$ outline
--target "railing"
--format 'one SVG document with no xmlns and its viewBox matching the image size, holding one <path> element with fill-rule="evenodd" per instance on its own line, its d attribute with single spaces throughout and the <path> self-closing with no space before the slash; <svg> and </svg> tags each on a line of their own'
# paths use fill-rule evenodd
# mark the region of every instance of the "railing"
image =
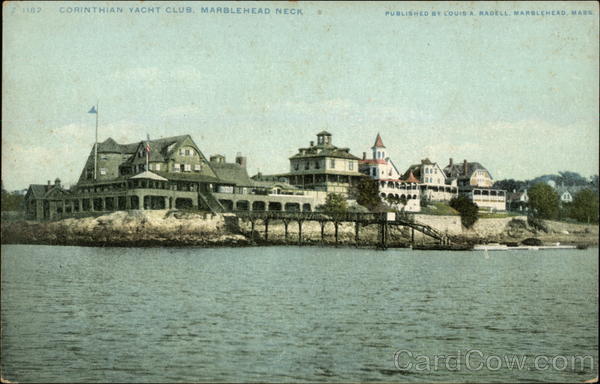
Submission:
<svg viewBox="0 0 600 384">
<path fill-rule="evenodd" d="M 313 212 L 267 211 L 254 211 L 239 210 L 231 212 L 241 218 L 265 220 L 316 221 L 345 222 L 356 222 L 364 225 L 373 224 L 400 225 L 409 227 L 436 239 L 446 241 L 448 236 L 428 225 L 416 222 L 413 215 L 401 212 L 396 212 L 395 220 L 388 220 L 387 212 L 377 213 L 341 212 L 323 212 L 317 211 Z"/>
</svg>

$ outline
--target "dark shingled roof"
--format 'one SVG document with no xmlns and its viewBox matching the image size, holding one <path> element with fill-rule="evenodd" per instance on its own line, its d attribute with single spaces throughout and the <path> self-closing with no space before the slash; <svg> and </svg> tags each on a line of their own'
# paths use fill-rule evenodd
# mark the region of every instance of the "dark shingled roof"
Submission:
<svg viewBox="0 0 600 384">
<path fill-rule="evenodd" d="M 186 138 L 190 138 L 190 135 L 182 135 L 180 136 L 176 136 L 147 141 L 147 140 L 136 143 L 134 149 L 132 153 L 135 153 L 137 148 L 141 145 L 145 146 L 148 142 L 150 147 L 150 152 L 149 161 L 157 161 L 161 162 L 165 161 L 168 157 L 174 150 L 174 148 L 178 145 L 174 145 L 170 151 L 169 147 L 174 144 L 179 144 L 183 142 Z M 143 158 L 132 157 L 128 162 L 132 163 L 141 162 L 145 162 L 145 153 Z M 138 161 L 135 159 L 142 159 Z"/>
<path fill-rule="evenodd" d="M 121 144 L 118 143 L 113 139 L 109 137 L 104 142 L 98 143 L 98 153 L 114 153 L 131 154 L 135 153 L 135 151 L 139 143 Z"/>
<path fill-rule="evenodd" d="M 249 177 L 246 168 L 243 167 L 236 163 L 232 163 L 210 162 L 211 167 L 217 176 L 220 180 L 220 182 L 242 186 L 253 186 L 253 181 Z"/>
<path fill-rule="evenodd" d="M 217 182 L 220 181 L 216 178 L 211 176 L 194 173 L 180 173 L 157 171 L 152 171 L 155 173 L 169 180 L 178 181 L 206 182 Z"/>
<path fill-rule="evenodd" d="M 47 185 L 39 184 L 30 184 L 30 189 L 34 198 L 43 198 L 47 191 Z"/>
<path fill-rule="evenodd" d="M 451 177 L 466 178 L 470 178 L 473 173 L 478 170 L 482 170 L 490 172 L 478 162 L 467 162 L 467 173 L 464 172 L 464 163 L 454 163 L 451 167 L 450 165 L 446 166 L 443 170 L 447 177 Z"/>
<path fill-rule="evenodd" d="M 290 157 L 290 159 L 305 158 L 332 157 L 357 160 L 361 160 L 359 158 L 349 153 L 349 148 L 339 148 L 332 146 L 314 146 L 307 148 L 303 148 L 300 150 L 305 152 L 303 153 L 300 152 Z"/>
</svg>

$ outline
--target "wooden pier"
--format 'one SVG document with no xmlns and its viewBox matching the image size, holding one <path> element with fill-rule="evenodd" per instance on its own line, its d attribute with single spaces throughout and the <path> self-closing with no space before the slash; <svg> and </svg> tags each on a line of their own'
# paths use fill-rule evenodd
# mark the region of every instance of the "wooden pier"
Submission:
<svg viewBox="0 0 600 384">
<path fill-rule="evenodd" d="M 413 215 L 390 212 L 376 213 L 348 213 L 326 212 L 296 212 L 274 211 L 232 211 L 236 216 L 245 221 L 250 221 L 252 237 L 254 235 L 257 223 L 262 223 L 264 227 L 264 239 L 268 240 L 269 222 L 274 221 L 281 221 L 284 226 L 284 235 L 286 242 L 288 238 L 288 228 L 291 223 L 295 223 L 298 227 L 298 244 L 303 245 L 302 230 L 303 223 L 307 221 L 319 222 L 321 230 L 321 241 L 325 239 L 325 223 L 333 223 L 335 243 L 339 243 L 339 223 L 355 223 L 355 244 L 358 245 L 360 238 L 360 228 L 365 226 L 374 224 L 379 226 L 377 245 L 377 249 L 387 249 L 389 231 L 389 227 L 406 227 L 411 228 L 411 243 L 414 244 L 414 232 L 417 231 L 437 240 L 440 245 L 449 245 L 450 241 L 446 235 L 428 225 L 414 221 Z"/>
</svg>

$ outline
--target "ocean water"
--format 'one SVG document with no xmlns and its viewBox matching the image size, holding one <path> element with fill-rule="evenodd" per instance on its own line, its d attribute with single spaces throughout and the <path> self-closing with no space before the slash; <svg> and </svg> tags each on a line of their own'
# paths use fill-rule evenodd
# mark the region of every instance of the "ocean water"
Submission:
<svg viewBox="0 0 600 384">
<path fill-rule="evenodd" d="M 252 381 L 303 382 L 330 381 L 415 382 L 582 382 L 598 375 L 598 249 L 541 251 L 481 252 L 447 252 L 400 250 L 380 251 L 348 248 L 270 247 L 204 249 L 196 248 L 103 248 L 3 245 L 1 257 L 1 372 L 4 379 L 22 382 L 141 382 Z"/>
</svg>

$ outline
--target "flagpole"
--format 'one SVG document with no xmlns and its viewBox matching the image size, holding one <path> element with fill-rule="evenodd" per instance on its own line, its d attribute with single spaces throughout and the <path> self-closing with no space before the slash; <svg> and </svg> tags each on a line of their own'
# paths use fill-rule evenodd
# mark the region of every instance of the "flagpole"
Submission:
<svg viewBox="0 0 600 384">
<path fill-rule="evenodd" d="M 97 179 L 97 165 L 98 135 L 98 118 L 99 112 L 98 108 L 99 106 L 99 102 L 97 102 L 96 109 L 96 116 L 95 137 L 95 144 L 94 149 L 95 147 L 94 162 L 94 181 L 98 180 Z"/>
<path fill-rule="evenodd" d="M 148 150 L 149 144 L 148 141 L 145 148 L 146 156 L 146 164 L 145 171 L 149 171 L 149 152 Z"/>
</svg>

